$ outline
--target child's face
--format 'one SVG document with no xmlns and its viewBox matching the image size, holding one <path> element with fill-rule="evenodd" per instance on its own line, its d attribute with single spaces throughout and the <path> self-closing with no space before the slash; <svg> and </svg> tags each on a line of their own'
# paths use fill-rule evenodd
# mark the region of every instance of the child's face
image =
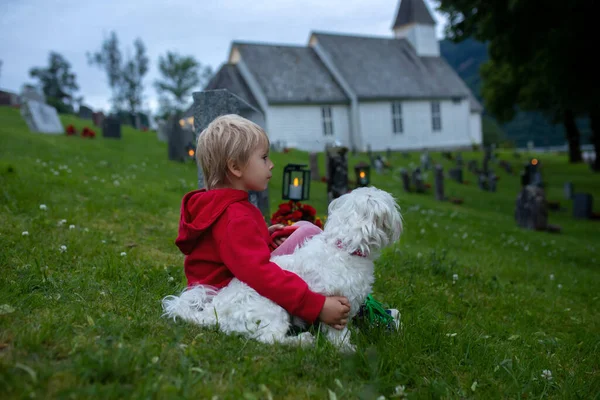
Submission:
<svg viewBox="0 0 600 400">
<path fill-rule="evenodd" d="M 246 190 L 258 191 L 262 191 L 266 189 L 270 180 L 272 175 L 271 170 L 273 169 L 274 165 L 269 158 L 269 154 L 268 147 L 259 146 L 252 154 L 249 159 L 247 164 L 242 173 L 241 180 L 244 185 Z"/>
</svg>

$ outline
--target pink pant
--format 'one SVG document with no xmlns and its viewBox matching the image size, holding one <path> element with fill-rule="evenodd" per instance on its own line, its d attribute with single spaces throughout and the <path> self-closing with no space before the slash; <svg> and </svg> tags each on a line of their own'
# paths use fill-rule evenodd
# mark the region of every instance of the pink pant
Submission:
<svg viewBox="0 0 600 400">
<path fill-rule="evenodd" d="M 299 221 L 293 224 L 294 225 L 299 226 L 282 244 L 271 253 L 273 256 L 286 255 L 292 254 L 295 251 L 296 247 L 301 246 L 305 240 L 312 237 L 317 234 L 322 233 L 321 229 L 315 225 L 307 221 Z"/>
</svg>

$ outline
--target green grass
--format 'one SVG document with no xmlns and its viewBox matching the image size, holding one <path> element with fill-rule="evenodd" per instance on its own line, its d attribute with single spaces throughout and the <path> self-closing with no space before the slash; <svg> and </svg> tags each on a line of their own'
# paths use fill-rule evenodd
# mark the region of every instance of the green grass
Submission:
<svg viewBox="0 0 600 400">
<path fill-rule="evenodd" d="M 557 398 L 594 399 L 600 392 L 599 238 L 600 222 L 571 219 L 571 202 L 563 200 L 562 183 L 571 179 L 577 191 L 588 191 L 600 200 L 600 180 L 583 165 L 567 165 L 565 155 L 540 154 L 549 200 L 559 200 L 566 210 L 551 213 L 550 222 L 562 226 L 561 234 L 518 230 L 512 217 L 519 179 L 496 168 L 500 177 L 496 194 L 479 191 L 474 176 L 466 172 L 467 186 L 446 181 L 446 194 L 464 198 L 462 206 L 434 201 L 433 194 L 405 194 L 398 177 L 373 174 L 373 185 L 396 194 L 405 220 L 405 233 L 398 244 L 384 253 L 378 263 L 374 297 L 402 311 L 403 332 L 393 335 L 372 327 L 354 336 L 359 348 L 355 355 L 341 356 L 325 343 L 306 350 L 264 345 L 161 317 L 160 301 L 166 295 L 178 293 L 184 285 L 183 257 L 175 246 L 181 197 L 196 186 L 195 165 L 168 162 L 166 145 L 157 141 L 155 135 L 124 128 L 123 140 L 103 139 L 99 130 L 95 139 L 29 133 L 17 110 L 4 108 L 0 110 L 0 385 L 3 398 L 184 398 L 259 399 L 337 398 L 350 399 L 401 398 L 395 389 L 403 385 L 406 398 Z M 281 172 L 286 162 L 308 162 L 306 153 L 273 154 L 276 165 L 270 201 L 274 210 L 279 201 Z M 326 210 L 324 183 L 313 182 L 311 202 L 322 216 Z M 398 153 L 391 158 L 395 168 L 418 160 L 417 153 L 407 160 Z M 83 127 L 86 122 L 63 116 L 63 123 Z M 481 153 L 464 153 L 464 158 L 482 159 Z M 552 371 L 552 381 L 542 378 L 542 370 Z M 351 165 L 367 157 L 363 155 L 352 158 Z M 502 158 L 518 163 L 508 152 Z"/>
</svg>

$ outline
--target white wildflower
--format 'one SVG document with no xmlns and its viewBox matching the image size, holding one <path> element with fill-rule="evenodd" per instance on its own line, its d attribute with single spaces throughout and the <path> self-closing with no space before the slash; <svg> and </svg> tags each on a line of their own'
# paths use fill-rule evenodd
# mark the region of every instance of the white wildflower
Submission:
<svg viewBox="0 0 600 400">
<path fill-rule="evenodd" d="M 169 282 L 173 282 L 174 281 L 174 277 L 170 276 L 168 279 Z"/>
<path fill-rule="evenodd" d="M 89 229 L 88 228 L 84 228 L 84 232 L 89 232 Z"/>
<path fill-rule="evenodd" d="M 152 358 L 152 363 L 155 364 L 159 361 L 159 357 L 156 356 Z"/>
<path fill-rule="evenodd" d="M 559 284 L 557 285 L 558 289 L 562 289 L 563 287 L 563 285 L 561 284 Z"/>
<path fill-rule="evenodd" d="M 61 245 L 59 249 L 61 253 L 65 252 L 67 251 L 67 247 L 65 245 Z"/>
<path fill-rule="evenodd" d="M 453 282 L 459 281 L 458 280 L 458 274 L 453 274 L 453 278 L 452 276 Z"/>
<path fill-rule="evenodd" d="M 59 227 L 60 226 L 64 225 L 67 221 L 66 219 L 61 219 L 58 223 Z"/>
<path fill-rule="evenodd" d="M 550 274 L 549 278 L 551 279 L 549 280 L 554 280 L 555 278 L 554 274 Z"/>
<path fill-rule="evenodd" d="M 551 370 L 548 370 L 546 369 L 542 371 L 541 377 L 549 381 L 551 381 L 553 379 Z"/>
<path fill-rule="evenodd" d="M 104 245 L 106 242 L 106 240 L 101 240 L 101 241 Z"/>
<path fill-rule="evenodd" d="M 423 253 L 419 252 L 418 251 L 417 258 L 421 258 L 422 256 L 422 254 Z"/>
<path fill-rule="evenodd" d="M 116 180 L 112 183 L 116 186 L 120 186 L 120 182 L 117 180 Z"/>
<path fill-rule="evenodd" d="M 59 174 L 59 172 L 57 171 L 53 171 L 53 174 L 56 176 L 60 175 Z"/>
<path fill-rule="evenodd" d="M 468 237 L 468 233 L 465 232 L 462 236 L 462 239 L 466 239 Z"/>
<path fill-rule="evenodd" d="M 453 337 L 457 336 L 457 333 L 447 333 L 446 336 L 449 337 Z"/>
<path fill-rule="evenodd" d="M 45 211 L 46 209 L 47 211 L 47 206 L 45 204 L 41 204 L 39 207 L 40 209 Z"/>
<path fill-rule="evenodd" d="M 119 254 L 123 257 L 127 255 L 127 253 L 126 252 L 122 252 Z"/>
<path fill-rule="evenodd" d="M 75 225 L 71 224 L 69 227 L 70 231 L 72 229 L 75 229 Z"/>
<path fill-rule="evenodd" d="M 22 236 L 28 236 L 29 234 L 29 232 L 27 231 L 23 231 L 22 234 Z"/>
<path fill-rule="evenodd" d="M 425 232 L 426 232 L 424 228 L 422 228 L 420 232 L 421 234 L 425 234 Z"/>
</svg>

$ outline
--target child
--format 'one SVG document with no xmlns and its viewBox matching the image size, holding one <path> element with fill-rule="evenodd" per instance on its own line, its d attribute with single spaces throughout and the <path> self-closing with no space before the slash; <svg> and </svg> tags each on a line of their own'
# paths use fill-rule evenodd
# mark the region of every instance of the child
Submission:
<svg viewBox="0 0 600 400">
<path fill-rule="evenodd" d="M 295 274 L 284 270 L 270 261 L 270 237 L 279 227 L 267 227 L 261 213 L 248 199 L 248 191 L 262 191 L 266 189 L 274 166 L 268 156 L 269 140 L 265 132 L 257 125 L 237 115 L 225 115 L 214 119 L 199 136 L 196 154 L 204 175 L 206 189 L 196 190 L 186 194 L 182 201 L 178 236 L 175 243 L 185 255 L 184 267 L 189 288 L 195 285 L 211 286 L 217 290 L 223 288 L 235 277 L 250 286 L 260 294 L 278 304 L 292 315 L 299 317 L 311 324 L 319 321 L 342 330 L 346 324 L 350 308 L 348 298 L 336 296 L 328 297 L 310 291 L 305 281 Z"/>
</svg>

